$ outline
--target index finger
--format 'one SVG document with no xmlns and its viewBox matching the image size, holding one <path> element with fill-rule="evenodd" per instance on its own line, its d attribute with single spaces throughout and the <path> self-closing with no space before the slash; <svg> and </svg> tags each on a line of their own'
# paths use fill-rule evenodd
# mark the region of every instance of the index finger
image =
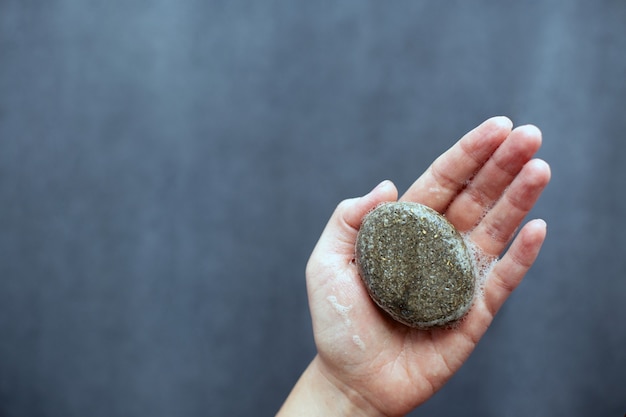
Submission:
<svg viewBox="0 0 626 417">
<path fill-rule="evenodd" d="M 485 163 L 510 133 L 512 128 L 512 123 L 507 117 L 494 117 L 486 121 L 465 135 L 453 146 L 434 161 L 431 165 L 409 188 L 399 200 L 420 203 L 430 207 L 442 214 L 459 192 L 466 186 L 468 182 Z"/>
</svg>

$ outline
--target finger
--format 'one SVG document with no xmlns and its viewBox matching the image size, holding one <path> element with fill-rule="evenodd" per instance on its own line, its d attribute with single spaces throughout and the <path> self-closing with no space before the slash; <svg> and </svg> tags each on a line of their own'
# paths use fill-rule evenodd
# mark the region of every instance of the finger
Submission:
<svg viewBox="0 0 626 417">
<path fill-rule="evenodd" d="M 402 197 L 401 201 L 412 201 L 426 205 L 440 212 L 444 211 L 455 197 L 466 185 L 469 180 L 483 165 L 506 138 L 511 131 L 512 123 L 507 117 L 494 117 L 484 122 L 461 138 L 456 144 L 434 161 L 424 174 L 414 182 Z"/>
<path fill-rule="evenodd" d="M 392 181 L 385 180 L 375 187 L 371 192 L 364 196 L 356 199 L 347 200 L 338 214 L 340 214 L 340 219 L 353 229 L 357 231 L 360 227 L 362 219 L 366 214 L 380 203 L 388 201 L 395 201 L 397 198 L 397 190 Z"/>
<path fill-rule="evenodd" d="M 546 233 L 546 223 L 542 220 L 533 220 L 524 226 L 507 252 L 495 266 L 489 275 L 485 284 L 484 301 L 486 307 L 493 317 L 511 293 L 519 284 L 524 276 L 533 264 L 545 239 Z"/>
<path fill-rule="evenodd" d="M 353 255 L 356 238 L 362 219 L 366 214 L 380 203 L 388 201 L 395 201 L 397 198 L 397 190 L 394 184 L 387 180 L 382 182 L 369 193 L 362 197 L 355 198 L 344 200 L 338 205 L 325 228 L 315 249 L 314 254 L 322 253 L 328 256 L 335 254 L 339 254 L 349 256 Z"/>
<path fill-rule="evenodd" d="M 453 223 L 457 229 L 463 232 L 473 228 L 491 206 L 495 203 L 525 165 L 537 151 L 541 145 L 541 132 L 537 127 L 530 125 L 515 128 L 504 142 L 495 152 L 471 181 L 469 185 L 457 196 L 446 211 L 446 215 L 449 221 Z"/>
<path fill-rule="evenodd" d="M 504 193 L 502 197 L 470 233 L 470 239 L 474 242 L 485 252 L 490 255 L 498 255 L 510 241 L 523 219 L 531 209 L 550 180 L 550 169 L 547 163 L 538 159 L 528 161 L 511 185 Z"/>
</svg>

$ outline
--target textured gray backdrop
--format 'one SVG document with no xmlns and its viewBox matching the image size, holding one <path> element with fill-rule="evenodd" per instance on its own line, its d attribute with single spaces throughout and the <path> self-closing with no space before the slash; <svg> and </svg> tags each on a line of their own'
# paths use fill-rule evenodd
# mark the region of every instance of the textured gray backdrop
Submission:
<svg viewBox="0 0 626 417">
<path fill-rule="evenodd" d="M 621 0 L 539 2 L 465 1 L 145 1 L 0 0 L 0 416 L 242 416 L 273 415 L 314 353 L 303 271 L 309 254 L 333 208 L 342 199 L 363 194 L 383 179 L 393 179 L 402 191 L 443 151 L 465 132 L 491 115 L 508 114 L 516 124 L 535 123 L 544 131 L 544 146 L 538 155 L 552 163 L 553 180 L 532 215 L 547 219 L 549 236 L 539 260 L 461 371 L 415 415 L 432 416 L 623 416 L 626 411 L 626 193 L 626 2 Z"/>
</svg>

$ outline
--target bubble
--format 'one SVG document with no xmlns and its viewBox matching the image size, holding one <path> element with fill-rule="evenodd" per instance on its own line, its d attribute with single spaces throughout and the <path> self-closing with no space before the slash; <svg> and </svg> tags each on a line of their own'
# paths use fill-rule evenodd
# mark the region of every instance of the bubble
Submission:
<svg viewBox="0 0 626 417">
<path fill-rule="evenodd" d="M 353 343 L 358 347 L 359 347 L 360 350 L 365 351 L 366 347 L 365 344 L 361 338 L 357 335 L 353 335 L 352 338 Z"/>
<path fill-rule="evenodd" d="M 461 235 L 472 258 L 476 280 L 475 297 L 484 297 L 484 287 L 487 277 L 499 260 L 498 256 L 490 255 L 481 250 L 477 244 L 470 239 L 469 232 L 461 234 Z"/>
<path fill-rule="evenodd" d="M 346 306 L 339 304 L 338 300 L 336 296 L 331 295 L 327 297 L 327 299 L 333 306 L 336 311 L 344 320 L 346 325 L 349 326 L 351 325 L 351 321 L 348 315 L 352 308 L 352 305 Z"/>
</svg>

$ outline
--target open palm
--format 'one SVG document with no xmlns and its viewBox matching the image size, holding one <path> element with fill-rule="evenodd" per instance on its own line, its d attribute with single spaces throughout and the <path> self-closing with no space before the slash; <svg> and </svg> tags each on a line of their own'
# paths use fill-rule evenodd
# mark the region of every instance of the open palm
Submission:
<svg viewBox="0 0 626 417">
<path fill-rule="evenodd" d="M 544 221 L 534 219 L 521 229 L 510 247 L 487 276 L 483 295 L 477 298 L 465 319 L 452 329 L 415 330 L 393 321 L 373 303 L 360 279 L 354 260 L 355 241 L 363 216 L 380 202 L 397 200 L 397 190 L 391 182 L 385 181 L 366 196 L 343 201 L 336 209 L 321 237 L 307 265 L 307 286 L 318 354 L 313 363 L 329 381 L 361 407 L 386 415 L 403 415 L 425 401 L 459 369 L 489 326 L 499 308 L 518 284 L 533 263 L 545 238 L 546 229 Z M 501 254 L 549 181 L 550 171 L 546 162 L 533 158 L 541 143 L 541 133 L 535 126 L 525 126 L 514 129 L 507 118 L 499 117 L 488 120 L 470 132 L 434 162 L 400 199 L 424 204 L 442 213 L 460 232 L 467 233 L 472 242 L 484 253 L 495 258 Z"/>
</svg>

